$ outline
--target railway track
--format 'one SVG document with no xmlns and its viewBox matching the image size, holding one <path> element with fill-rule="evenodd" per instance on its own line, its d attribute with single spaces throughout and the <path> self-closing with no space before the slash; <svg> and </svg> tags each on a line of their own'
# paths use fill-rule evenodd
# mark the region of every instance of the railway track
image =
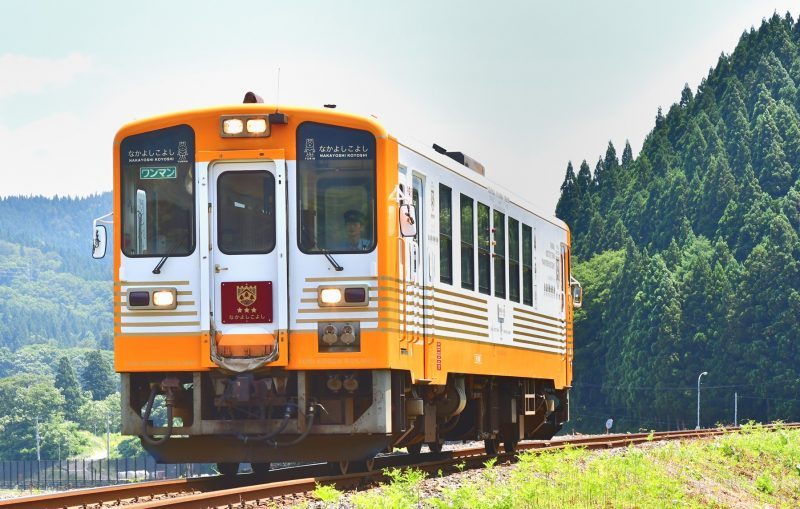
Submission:
<svg viewBox="0 0 800 509">
<path fill-rule="evenodd" d="M 384 480 L 382 468 L 410 466 L 431 473 L 459 468 L 479 468 L 492 457 L 497 457 L 500 461 L 513 460 L 514 454 L 502 453 L 495 455 L 486 454 L 483 447 L 416 455 L 393 455 L 376 458 L 372 470 L 333 476 L 328 475 L 328 465 L 318 464 L 274 470 L 263 476 L 248 474 L 228 478 L 221 476 L 147 482 L 72 491 L 0 501 L 0 507 L 31 508 L 95 508 L 124 506 L 135 509 L 146 508 L 191 508 L 256 506 L 279 497 L 302 496 L 314 490 L 317 484 L 333 484 L 339 489 L 350 489 Z M 570 447 L 584 447 L 588 449 L 602 449 L 623 447 L 654 441 L 706 438 L 737 431 L 741 428 L 713 428 L 700 430 L 571 437 L 546 441 L 519 442 L 516 450 L 552 450 Z M 799 428 L 800 423 L 779 425 L 783 428 Z M 768 425 L 764 428 L 773 429 L 778 425 Z"/>
</svg>

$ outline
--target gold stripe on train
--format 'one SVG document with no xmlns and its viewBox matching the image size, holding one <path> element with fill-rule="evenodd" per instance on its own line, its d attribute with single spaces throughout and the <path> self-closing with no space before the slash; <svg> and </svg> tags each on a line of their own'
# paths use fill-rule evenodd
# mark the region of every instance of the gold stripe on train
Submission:
<svg viewBox="0 0 800 509">
<path fill-rule="evenodd" d="M 565 331 L 563 328 L 558 328 L 554 331 L 553 328 L 548 328 L 534 327 L 527 325 L 523 323 L 515 323 L 513 328 L 520 328 L 533 331 L 564 335 Z"/>
<path fill-rule="evenodd" d="M 478 302 L 479 303 L 485 305 L 487 304 L 487 300 L 475 296 L 462 294 L 463 293 L 446 290 L 439 287 L 435 287 L 434 291 L 437 293 L 441 293 L 447 295 L 458 297 Z"/>
<path fill-rule="evenodd" d="M 352 322 L 357 319 L 360 323 L 367 322 L 378 322 L 379 320 L 377 316 L 371 316 L 369 317 L 343 318 L 319 318 L 297 319 L 295 321 L 297 324 L 301 323 L 316 324 L 322 322 L 326 323 L 331 322 Z M 311 331 L 316 329 L 309 329 L 305 332 Z"/>
<path fill-rule="evenodd" d="M 438 313 L 442 313 L 457 314 L 465 317 L 474 318 L 480 320 L 488 321 L 488 315 L 478 315 L 464 312 L 464 311 L 445 308 L 438 306 L 434 304 L 432 307 L 434 314 Z"/>
<path fill-rule="evenodd" d="M 165 316 L 195 316 L 199 315 L 197 311 L 187 311 L 183 312 L 177 311 L 168 311 L 146 310 L 140 310 L 142 311 L 128 312 L 115 312 L 113 316 L 125 316 L 137 317 Z"/>
<path fill-rule="evenodd" d="M 554 338 L 540 335 L 536 334 L 527 333 L 522 331 L 514 330 L 513 334 L 525 337 L 543 340 L 547 341 L 551 341 L 558 344 L 559 346 L 563 346 L 567 343 L 564 337 L 558 338 Z"/>
<path fill-rule="evenodd" d="M 133 281 L 121 281 L 113 283 L 116 286 L 151 286 L 155 287 L 168 286 L 186 286 L 191 283 L 188 281 Z"/>
<path fill-rule="evenodd" d="M 483 329 L 484 330 L 488 328 L 488 322 L 480 323 L 476 323 L 468 321 L 463 320 L 459 320 L 442 317 L 435 317 L 437 327 L 440 322 L 444 323 L 462 325 Z"/>
<path fill-rule="evenodd" d="M 181 326 L 179 327 L 200 326 L 200 321 L 186 322 L 132 322 L 134 323 L 128 322 L 122 323 L 114 321 L 114 326 L 129 327 L 158 327 L 162 326 L 167 327 L 174 327 Z"/>
<path fill-rule="evenodd" d="M 434 300 L 438 303 L 442 303 L 454 306 L 466 308 L 479 311 L 485 312 L 489 313 L 486 307 L 481 307 L 462 303 L 438 297 Z"/>
<path fill-rule="evenodd" d="M 378 277 L 376 276 L 332 276 L 330 277 L 315 277 L 305 278 L 304 282 L 331 282 L 335 281 L 342 282 L 357 282 L 366 280 L 369 281 L 377 281 Z"/>
<path fill-rule="evenodd" d="M 550 321 L 538 320 L 528 317 L 514 314 L 513 317 L 517 320 L 519 320 L 534 324 L 544 325 L 561 328 L 565 328 L 565 324 L 564 321 L 555 321 L 557 320 Z"/>
<path fill-rule="evenodd" d="M 195 305 L 195 301 L 177 301 L 175 306 L 193 306 Z M 127 307 L 127 301 L 120 301 L 119 305 Z"/>
<path fill-rule="evenodd" d="M 474 332 L 466 330 L 446 327 L 437 326 L 434 328 L 438 331 L 441 330 L 445 331 L 458 333 L 473 336 L 485 338 L 489 338 L 489 335 L 485 333 Z"/>
<path fill-rule="evenodd" d="M 567 321 L 564 319 L 531 311 L 525 309 L 514 307 L 514 311 L 528 315 L 564 323 Z"/>
<path fill-rule="evenodd" d="M 540 349 L 546 348 L 551 351 L 555 351 L 562 354 L 566 352 L 564 347 L 555 347 L 550 345 L 542 344 L 537 342 L 525 340 L 517 338 L 513 338 L 513 341 L 516 342 L 534 346 Z"/>
</svg>

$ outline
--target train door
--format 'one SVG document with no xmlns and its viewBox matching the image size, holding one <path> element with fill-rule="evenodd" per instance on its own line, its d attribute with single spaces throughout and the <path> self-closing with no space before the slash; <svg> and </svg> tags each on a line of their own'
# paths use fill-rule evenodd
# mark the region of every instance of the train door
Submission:
<svg viewBox="0 0 800 509">
<path fill-rule="evenodd" d="M 429 335 L 430 331 L 426 329 L 429 311 L 426 307 L 426 289 L 431 288 L 429 273 L 431 265 L 427 255 L 428 251 L 427 240 L 427 216 L 428 212 L 425 200 L 427 186 L 423 176 L 415 172 L 412 176 L 412 199 L 416 214 L 417 235 L 412 242 L 414 244 L 410 259 L 415 300 L 414 313 L 414 320 L 415 328 L 418 332 L 417 341 L 424 345 L 423 361 L 424 365 L 425 378 L 430 380 L 429 365 L 431 360 L 428 346 L 431 339 Z"/>
<path fill-rule="evenodd" d="M 248 370 L 275 359 L 278 355 L 279 333 L 286 328 L 286 237 L 285 228 L 276 227 L 285 223 L 284 161 L 216 163 L 210 169 L 209 218 L 211 232 L 209 249 L 213 300 L 211 323 L 213 336 L 212 357 L 217 364 L 235 371 Z"/>
</svg>

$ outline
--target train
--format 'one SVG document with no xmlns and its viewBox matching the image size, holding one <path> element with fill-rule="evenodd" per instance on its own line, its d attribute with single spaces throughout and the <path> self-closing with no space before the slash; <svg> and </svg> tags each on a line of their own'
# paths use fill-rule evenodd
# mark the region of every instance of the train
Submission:
<svg viewBox="0 0 800 509">
<path fill-rule="evenodd" d="M 321 461 L 340 472 L 372 465 L 377 454 L 395 449 L 440 451 L 445 441 L 482 440 L 488 452 L 513 451 L 521 439 L 550 439 L 568 420 L 573 358 L 572 311 L 581 304 L 582 288 L 572 275 L 568 225 L 487 179 L 483 165 L 464 153 L 397 138 L 373 117 L 346 113 L 332 105 L 310 108 L 269 105 L 249 91 L 242 103 L 166 114 L 126 124 L 115 135 L 113 153 L 113 211 L 93 222 L 93 257 L 102 258 L 110 246 L 113 258 L 114 364 L 121 378 L 122 434 L 141 437 L 144 448 L 160 462 L 211 462 L 230 475 L 246 462 L 256 471 L 267 471 L 274 462 Z"/>
</svg>

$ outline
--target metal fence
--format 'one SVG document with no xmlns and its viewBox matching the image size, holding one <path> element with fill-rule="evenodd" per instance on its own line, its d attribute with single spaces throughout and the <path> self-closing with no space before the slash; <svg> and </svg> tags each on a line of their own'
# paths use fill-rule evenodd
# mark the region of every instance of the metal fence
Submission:
<svg viewBox="0 0 800 509">
<path fill-rule="evenodd" d="M 94 460 L 0 460 L 0 488 L 6 489 L 49 490 L 58 490 L 104 486 L 142 481 L 181 478 L 214 473 L 213 464 L 167 464 L 157 463 L 150 455 L 137 458 L 126 458 Z"/>
</svg>

